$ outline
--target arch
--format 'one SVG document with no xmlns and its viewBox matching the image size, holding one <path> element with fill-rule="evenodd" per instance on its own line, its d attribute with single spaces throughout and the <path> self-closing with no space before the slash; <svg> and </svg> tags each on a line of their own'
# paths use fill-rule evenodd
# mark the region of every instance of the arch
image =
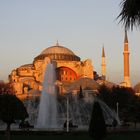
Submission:
<svg viewBox="0 0 140 140">
<path fill-rule="evenodd" d="M 68 67 L 62 67 L 64 66 L 57 68 L 56 70 L 57 80 L 61 81 L 62 82 L 66 82 L 64 81 L 68 82 L 72 82 L 76 80 L 77 79 L 77 75 L 75 71 Z"/>
<path fill-rule="evenodd" d="M 21 81 L 23 84 L 23 88 L 26 87 L 28 87 L 28 90 L 36 88 L 37 90 L 38 88 L 38 87 L 34 79 L 29 77 L 24 77 L 26 78 L 21 79 Z"/>
</svg>

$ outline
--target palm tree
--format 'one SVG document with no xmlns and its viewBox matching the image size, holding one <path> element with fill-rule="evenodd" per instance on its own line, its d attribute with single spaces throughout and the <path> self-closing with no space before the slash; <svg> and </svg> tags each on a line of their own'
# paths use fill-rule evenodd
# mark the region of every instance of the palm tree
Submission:
<svg viewBox="0 0 140 140">
<path fill-rule="evenodd" d="M 140 25 L 140 0 L 122 0 L 121 4 L 120 2 L 121 7 L 121 11 L 118 17 L 116 18 L 120 18 L 120 23 L 121 21 L 124 25 L 126 29 L 131 29 L 132 31 L 134 26 L 137 27 Z"/>
</svg>

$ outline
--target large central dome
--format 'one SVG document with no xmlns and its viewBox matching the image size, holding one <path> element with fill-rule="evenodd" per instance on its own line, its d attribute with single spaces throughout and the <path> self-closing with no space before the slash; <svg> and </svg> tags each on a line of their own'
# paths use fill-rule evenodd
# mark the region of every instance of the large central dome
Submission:
<svg viewBox="0 0 140 140">
<path fill-rule="evenodd" d="M 71 50 L 65 47 L 61 46 L 57 43 L 56 45 L 49 47 L 42 51 L 40 55 L 35 58 L 35 60 L 45 59 L 43 58 L 48 57 L 52 60 L 58 60 L 73 61 L 80 61 L 80 57 L 76 56 Z"/>
<path fill-rule="evenodd" d="M 52 47 L 47 48 L 44 50 L 43 50 L 41 54 L 55 54 L 53 53 L 58 54 L 62 54 L 75 55 L 71 50 L 65 47 L 61 46 L 60 47 L 58 43 L 54 46 L 50 46 Z"/>
</svg>

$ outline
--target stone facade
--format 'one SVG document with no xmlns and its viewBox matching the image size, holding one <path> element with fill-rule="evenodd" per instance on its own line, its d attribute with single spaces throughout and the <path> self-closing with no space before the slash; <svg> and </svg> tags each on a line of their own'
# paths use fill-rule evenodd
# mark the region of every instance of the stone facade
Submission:
<svg viewBox="0 0 140 140">
<path fill-rule="evenodd" d="M 20 67 L 13 70 L 9 76 L 9 80 L 12 84 L 14 88 L 16 95 L 20 97 L 22 96 L 23 97 L 29 93 L 29 91 L 33 90 L 37 91 L 41 91 L 42 87 L 42 83 L 44 79 L 45 70 L 47 65 L 51 60 L 56 66 L 56 74 L 58 83 L 68 82 L 69 83 L 73 83 L 74 81 L 79 79 L 85 77 L 93 79 L 94 77 L 93 72 L 93 68 L 92 61 L 89 59 L 82 61 L 81 62 L 80 57 L 76 56 L 72 51 L 65 47 L 61 46 L 60 47 L 58 43 L 54 46 L 52 46 L 44 50 L 40 55 L 35 58 L 32 64 L 28 64 L 20 66 Z"/>
</svg>

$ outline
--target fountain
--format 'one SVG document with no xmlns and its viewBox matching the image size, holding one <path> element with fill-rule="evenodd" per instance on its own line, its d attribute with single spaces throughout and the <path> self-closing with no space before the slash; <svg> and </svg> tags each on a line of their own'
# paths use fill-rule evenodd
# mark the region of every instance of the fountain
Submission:
<svg viewBox="0 0 140 140">
<path fill-rule="evenodd" d="M 103 102 L 98 99 L 97 98 L 95 94 L 90 93 L 82 98 L 79 97 L 79 94 L 73 95 L 70 93 L 68 93 L 62 96 L 58 93 L 57 95 L 56 90 L 56 76 L 55 67 L 53 63 L 49 63 L 46 67 L 46 70 L 43 85 L 42 93 L 40 99 L 40 103 L 32 105 L 34 101 L 30 101 L 29 104 L 30 107 L 29 112 L 33 112 L 32 113 L 30 117 L 35 119 L 29 122 L 34 122 L 35 125 L 36 123 L 36 128 L 50 130 L 55 130 L 53 129 L 61 130 L 64 128 L 64 124 L 68 123 L 70 120 L 76 127 L 77 125 L 79 130 L 85 129 L 83 130 L 88 130 L 88 128 L 92 111 L 93 104 L 95 100 L 99 102 L 103 111 L 104 116 L 106 124 L 107 124 L 111 125 L 114 119 L 116 119 L 119 125 L 119 120 L 117 116 L 115 111 L 113 111 Z"/>
<path fill-rule="evenodd" d="M 46 70 L 43 84 L 43 88 L 41 97 L 39 107 L 39 109 L 37 123 L 37 127 L 40 128 L 46 128 L 48 129 L 57 128 L 57 119 L 56 121 L 57 115 L 57 104 L 56 97 L 55 80 L 56 82 L 55 70 L 54 65 L 51 63 L 50 63 L 46 66 Z"/>
<path fill-rule="evenodd" d="M 58 119 L 58 126 L 59 124 L 60 128 L 63 128 L 63 124 L 68 120 L 72 121 L 74 125 L 78 126 L 78 129 L 81 130 L 88 130 L 90 120 L 92 111 L 93 104 L 95 101 L 99 103 L 103 111 L 103 116 L 104 114 L 105 121 L 107 125 L 112 125 L 112 123 L 114 119 L 117 120 L 118 124 L 120 124 L 119 118 L 117 116 L 116 112 L 110 109 L 104 102 L 97 98 L 95 94 L 93 94 L 92 97 L 90 92 L 90 96 L 86 98 L 90 98 L 86 100 L 85 97 L 81 98 L 78 97 L 78 95 L 74 96 L 70 94 L 65 96 L 68 96 L 66 97 L 61 97 L 64 99 L 58 100 L 57 104 L 58 102 L 58 116 L 57 121 Z M 67 107 L 67 101 L 69 102 Z M 67 117 L 68 115 L 68 119 Z"/>
</svg>

